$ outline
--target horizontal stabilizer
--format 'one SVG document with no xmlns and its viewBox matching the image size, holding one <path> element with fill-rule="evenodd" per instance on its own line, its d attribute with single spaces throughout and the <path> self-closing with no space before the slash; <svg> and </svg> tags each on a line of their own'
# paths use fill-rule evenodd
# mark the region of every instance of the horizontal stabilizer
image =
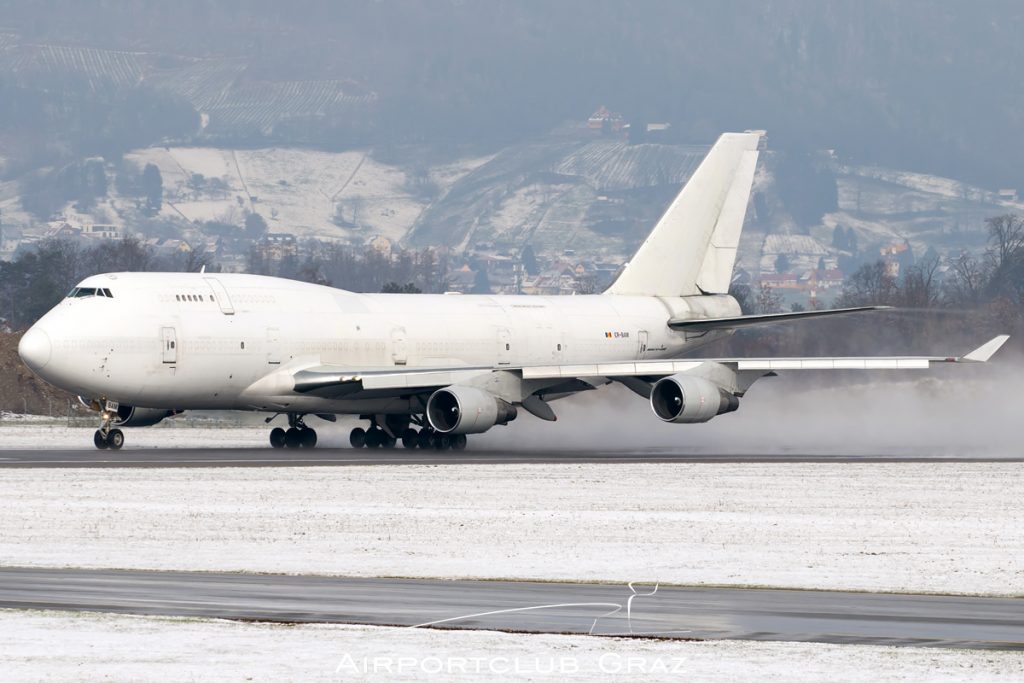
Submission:
<svg viewBox="0 0 1024 683">
<path fill-rule="evenodd" d="M 865 306 L 848 308 L 780 313 L 760 314 L 718 318 L 702 319 L 670 319 L 668 325 L 671 329 L 694 332 L 721 329 L 732 329 L 742 327 L 791 321 L 801 319 L 822 317 L 878 310 L 886 310 L 892 308 L 887 306 Z"/>
</svg>

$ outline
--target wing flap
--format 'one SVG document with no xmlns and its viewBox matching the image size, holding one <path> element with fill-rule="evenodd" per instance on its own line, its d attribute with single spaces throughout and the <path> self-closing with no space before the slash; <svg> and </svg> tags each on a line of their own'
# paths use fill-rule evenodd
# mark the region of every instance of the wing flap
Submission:
<svg viewBox="0 0 1024 683">
<path fill-rule="evenodd" d="M 659 360 L 655 361 L 644 361 L 555 366 L 529 366 L 521 368 L 523 379 L 549 379 L 583 377 L 612 377 L 666 375 L 689 371 L 702 364 L 706 360 Z"/>
<path fill-rule="evenodd" d="M 308 393 L 316 391 L 331 390 L 341 395 L 363 391 L 370 391 L 404 389 L 420 389 L 424 390 L 451 385 L 492 371 L 492 368 L 476 367 L 452 368 L 434 368 L 412 369 L 398 371 L 390 369 L 358 371 L 341 369 L 329 366 L 316 366 L 298 371 L 294 376 L 294 390 L 298 393 Z"/>
<path fill-rule="evenodd" d="M 815 358 L 793 359 L 738 359 L 717 361 L 725 363 L 734 363 L 738 370 L 861 370 L 880 369 L 928 369 L 931 362 L 949 360 L 944 358 L 879 358 Z"/>
</svg>

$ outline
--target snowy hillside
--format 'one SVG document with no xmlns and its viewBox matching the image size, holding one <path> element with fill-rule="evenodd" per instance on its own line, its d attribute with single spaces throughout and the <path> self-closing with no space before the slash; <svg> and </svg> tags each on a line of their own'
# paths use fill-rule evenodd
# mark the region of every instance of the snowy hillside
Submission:
<svg viewBox="0 0 1024 683">
<path fill-rule="evenodd" d="M 267 220 L 270 231 L 361 242 L 369 236 L 382 235 L 397 241 L 403 237 L 429 202 L 411 193 L 406 173 L 400 168 L 375 161 L 366 151 L 330 152 L 291 148 L 271 148 L 239 151 L 205 147 L 178 147 L 174 148 L 149 148 L 129 154 L 125 158 L 142 167 L 151 162 L 160 168 L 165 190 L 163 215 L 195 221 L 217 220 L 238 225 L 245 211 L 257 212 Z M 455 164 L 430 169 L 430 179 L 442 190 L 485 160 L 471 159 Z"/>
<path fill-rule="evenodd" d="M 236 150 L 212 147 L 150 147 L 125 154 L 125 162 L 139 169 L 154 163 L 161 171 L 164 199 L 159 217 L 188 230 L 208 220 L 240 226 L 250 211 L 265 218 L 269 231 L 360 244 L 380 235 L 411 247 L 446 246 L 462 251 L 476 250 L 515 253 L 528 243 L 548 258 L 567 253 L 579 260 L 619 262 L 628 258 L 705 154 L 707 147 L 651 144 L 631 145 L 621 140 L 580 135 L 555 135 L 507 148 L 493 156 L 429 163 L 421 151 L 389 152 L 386 157 L 368 149 L 333 152 L 302 148 L 276 147 Z M 809 236 L 816 249 L 804 253 L 793 251 L 793 267 L 815 268 L 824 249 L 834 260 L 833 233 L 837 225 L 855 231 L 863 259 L 872 258 L 879 248 L 906 240 L 918 257 L 932 246 L 943 256 L 985 247 L 985 219 L 998 214 L 1024 211 L 1013 190 L 998 192 L 950 179 L 898 170 L 831 162 L 837 184 L 838 208 L 808 230 L 799 228 L 776 184 L 772 169 L 778 156 L 768 151 L 755 179 L 752 207 L 740 247 L 739 264 L 754 274 L 773 271 L 776 255 L 765 250 L 766 236 Z M 109 190 L 82 212 L 69 200 L 60 212 L 62 221 L 75 226 L 110 225 L 131 231 L 143 223 L 143 199 L 119 194 L 118 169 L 108 164 Z M 0 211 L 7 230 L 3 253 L 9 257 L 17 243 L 10 228 L 21 229 L 29 240 L 55 228 L 28 213 L 21 204 L 26 178 L 0 183 Z"/>
</svg>

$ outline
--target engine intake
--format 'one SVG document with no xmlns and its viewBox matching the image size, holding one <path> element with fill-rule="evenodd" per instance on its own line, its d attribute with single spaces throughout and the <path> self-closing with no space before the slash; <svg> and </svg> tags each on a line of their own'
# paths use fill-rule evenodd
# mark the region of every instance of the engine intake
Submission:
<svg viewBox="0 0 1024 683">
<path fill-rule="evenodd" d="M 164 409 L 159 409 L 141 408 L 121 404 L 117 411 L 117 415 L 112 424 L 116 426 L 124 426 L 135 427 L 150 426 L 158 423 L 166 418 L 176 414 L 176 411 Z"/>
<path fill-rule="evenodd" d="M 432 428 L 438 432 L 448 434 L 471 434 L 484 432 L 497 424 L 504 425 L 516 418 L 517 414 L 515 407 L 484 390 L 463 386 L 450 386 L 436 391 L 429 397 L 426 408 L 426 416 Z"/>
<path fill-rule="evenodd" d="M 652 388 L 650 400 L 653 411 L 661 420 L 672 423 L 702 423 L 708 421 L 717 415 L 738 410 L 739 399 L 708 380 L 684 374 L 677 374 L 660 380 Z"/>
</svg>

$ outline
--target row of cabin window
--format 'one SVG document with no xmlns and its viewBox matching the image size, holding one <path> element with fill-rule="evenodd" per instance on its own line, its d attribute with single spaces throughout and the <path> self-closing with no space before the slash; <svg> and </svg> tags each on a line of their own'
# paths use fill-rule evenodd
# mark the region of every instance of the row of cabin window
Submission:
<svg viewBox="0 0 1024 683">
<path fill-rule="evenodd" d="M 71 290 L 67 296 L 67 298 L 80 298 L 96 296 L 110 298 L 114 298 L 110 290 L 106 288 L 80 287 L 76 287 Z"/>
<path fill-rule="evenodd" d="M 177 301 L 201 302 L 205 301 L 203 295 L 182 294 L 178 295 L 175 295 Z M 211 301 L 215 301 L 214 295 L 209 295 Z"/>
</svg>

